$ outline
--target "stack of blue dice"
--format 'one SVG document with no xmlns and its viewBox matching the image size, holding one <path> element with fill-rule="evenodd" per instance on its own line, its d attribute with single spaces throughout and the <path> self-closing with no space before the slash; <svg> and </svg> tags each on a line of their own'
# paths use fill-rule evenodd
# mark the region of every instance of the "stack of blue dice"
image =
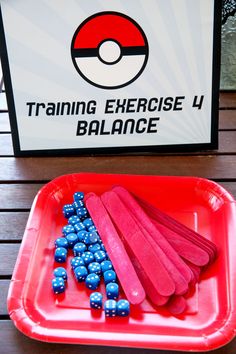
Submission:
<svg viewBox="0 0 236 354">
<path fill-rule="evenodd" d="M 118 316 L 125 317 L 129 315 L 130 313 L 130 305 L 128 301 L 124 299 L 122 299 L 116 302 L 115 300 L 109 299 L 107 300 L 106 300 L 104 305 L 105 315 L 107 317 L 113 317 Z"/>
<path fill-rule="evenodd" d="M 54 272 L 54 277 L 52 280 L 52 287 L 55 294 L 59 294 L 64 292 L 65 290 L 65 284 L 67 280 L 67 273 L 65 268 L 63 267 L 57 267 L 56 269 L 55 267 L 53 274 Z"/>
<path fill-rule="evenodd" d="M 83 192 L 76 192 L 73 197 L 74 199 L 73 203 L 64 205 L 63 209 L 63 213 L 68 222 L 62 229 L 63 236 L 56 239 L 55 244 L 56 249 L 54 254 L 55 262 L 62 263 L 66 262 L 68 252 L 73 251 L 73 257 L 70 262 L 75 278 L 79 283 L 84 282 L 86 287 L 91 290 L 97 290 L 103 277 L 106 288 L 106 293 L 107 299 L 104 304 L 105 315 L 110 317 L 119 316 L 128 316 L 130 311 L 129 301 L 125 300 L 121 300 L 117 301 L 119 297 L 119 286 L 117 282 L 117 277 L 101 239 L 91 218 L 85 206 Z M 61 293 L 65 291 L 65 283 L 67 279 L 65 268 L 59 267 L 54 270 L 54 278 L 52 282 L 52 286 L 55 294 Z M 90 294 L 90 306 L 94 309 L 102 309 L 103 305 L 102 303 L 103 297 L 101 293 L 97 291 Z"/>
</svg>

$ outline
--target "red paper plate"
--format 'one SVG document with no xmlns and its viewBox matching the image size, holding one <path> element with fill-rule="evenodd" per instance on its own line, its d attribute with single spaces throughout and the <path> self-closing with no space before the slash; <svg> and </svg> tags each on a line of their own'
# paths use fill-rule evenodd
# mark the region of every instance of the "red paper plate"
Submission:
<svg viewBox="0 0 236 354">
<path fill-rule="evenodd" d="M 205 351 L 214 349 L 228 343 L 235 336 L 236 313 L 235 309 L 236 299 L 236 205 L 232 196 L 217 184 L 205 179 L 190 177 L 170 177 L 96 174 L 72 174 L 57 178 L 43 187 L 35 198 L 25 232 L 14 271 L 8 295 L 8 307 L 10 316 L 18 329 L 28 336 L 42 341 L 134 347 L 191 351 Z M 60 295 L 54 295 L 51 288 L 51 282 L 54 266 L 54 240 L 61 235 L 62 226 L 67 222 L 62 213 L 62 205 L 72 202 L 74 191 L 102 193 L 115 184 L 119 184 L 145 199 L 214 242 L 219 250 L 218 259 L 202 274 L 200 285 L 189 295 L 187 312 L 179 317 L 172 316 L 163 308 L 156 309 L 146 300 L 138 307 L 132 307 L 130 318 L 105 318 L 103 311 L 91 311 L 89 304 L 89 290 L 85 290 L 85 286 L 75 282 L 67 259 L 67 268 L 69 277 L 66 292 Z"/>
</svg>

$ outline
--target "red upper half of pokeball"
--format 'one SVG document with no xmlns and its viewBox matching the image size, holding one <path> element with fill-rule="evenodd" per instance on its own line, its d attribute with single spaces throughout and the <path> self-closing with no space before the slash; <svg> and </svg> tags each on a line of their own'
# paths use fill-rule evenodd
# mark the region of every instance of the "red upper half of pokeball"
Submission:
<svg viewBox="0 0 236 354">
<path fill-rule="evenodd" d="M 89 48 L 97 48 L 99 44 L 103 41 L 108 39 L 112 39 L 118 42 L 121 46 L 125 47 L 130 46 L 145 46 L 145 41 L 142 33 L 140 30 L 132 21 L 125 17 L 121 16 L 117 14 L 104 14 L 93 17 L 82 25 L 77 34 L 75 38 L 73 47 L 74 49 Z"/>
</svg>

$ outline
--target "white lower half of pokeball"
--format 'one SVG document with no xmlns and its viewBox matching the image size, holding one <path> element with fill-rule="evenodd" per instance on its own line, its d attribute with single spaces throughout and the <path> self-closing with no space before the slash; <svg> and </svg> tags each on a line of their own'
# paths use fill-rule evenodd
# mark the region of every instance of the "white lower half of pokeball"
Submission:
<svg viewBox="0 0 236 354">
<path fill-rule="evenodd" d="M 117 63 L 109 65 L 100 61 L 98 57 L 87 57 L 75 58 L 76 63 L 79 70 L 83 76 L 96 85 L 105 87 L 109 88 L 113 88 L 125 85 L 135 79 L 142 69 L 146 58 L 146 56 L 142 54 L 143 55 L 124 55 Z"/>
</svg>

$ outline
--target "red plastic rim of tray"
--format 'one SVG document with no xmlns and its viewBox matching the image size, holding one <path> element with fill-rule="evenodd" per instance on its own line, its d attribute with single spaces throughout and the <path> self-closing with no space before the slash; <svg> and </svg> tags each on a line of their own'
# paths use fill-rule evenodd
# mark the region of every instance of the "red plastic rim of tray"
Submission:
<svg viewBox="0 0 236 354">
<path fill-rule="evenodd" d="M 31 338 L 49 342 L 89 344 L 192 351 L 208 351 L 224 345 L 235 337 L 236 319 L 236 239 L 235 235 L 236 225 L 236 203 L 232 196 L 219 185 L 209 180 L 193 177 L 177 177 L 130 175 L 120 175 L 83 173 L 60 176 L 47 184 L 38 193 L 33 204 L 13 274 L 8 296 L 8 307 L 10 316 L 17 328 Z M 219 250 L 219 257 L 202 276 L 198 288 L 189 295 L 188 308 L 185 314 L 178 317 L 170 316 L 164 308 L 156 309 L 146 300 L 138 307 L 132 307 L 130 318 L 105 318 L 103 311 L 91 311 L 89 304 L 89 292 L 81 284 L 77 284 L 73 278 L 68 259 L 67 266 L 69 276 L 67 289 L 64 295 L 54 296 L 51 287 L 51 282 L 54 265 L 54 241 L 61 233 L 61 228 L 66 222 L 61 210 L 63 205 L 71 202 L 74 191 L 102 193 L 117 184 L 122 185 L 137 195 L 153 204 L 214 242 Z"/>
</svg>

